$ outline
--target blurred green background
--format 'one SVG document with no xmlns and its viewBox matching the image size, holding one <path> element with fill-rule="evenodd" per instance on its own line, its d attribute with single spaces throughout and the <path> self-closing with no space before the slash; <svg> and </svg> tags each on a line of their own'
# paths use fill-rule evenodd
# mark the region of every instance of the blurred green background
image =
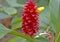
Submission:
<svg viewBox="0 0 60 42">
<path fill-rule="evenodd" d="M 21 21 L 22 23 L 21 18 L 22 14 L 21 16 L 22 12 L 22 10 L 25 4 L 28 0 L 0 0 L 0 39 L 4 38 L 4 36 L 10 33 L 11 33 L 12 29 L 13 30 L 15 31 L 19 29 L 21 32 L 21 25 L 22 27 Z M 34 0 L 37 4 L 38 7 L 43 7 L 41 6 L 45 7 L 45 10 L 39 13 L 39 24 L 40 28 L 38 33 L 37 34 L 38 36 L 40 32 L 41 33 L 46 31 L 50 32 L 49 31 L 53 33 L 56 40 L 55 42 L 60 42 L 60 38 L 59 40 L 60 36 L 60 0 Z M 23 37 L 16 36 L 12 38 L 6 41 L 9 42 L 30 42 L 28 41 L 25 39 L 23 38 L 25 37 Z M 43 36 L 39 36 L 36 40 L 36 42 L 50 42 L 48 38 L 47 40 L 47 38 Z M 10 27 L 6 28 L 8 27 L 4 26 L 4 20 L 8 18 L 11 18 L 10 25 L 9 23 Z M 14 31 L 12 34 L 15 33 Z M 10 29 L 9 30 L 9 28 L 10 28 Z M 18 35 L 18 34 L 17 33 L 17 35 Z M 29 39 L 29 38 L 28 37 L 28 39 Z M 31 41 L 31 40 L 30 39 L 30 41 Z"/>
</svg>

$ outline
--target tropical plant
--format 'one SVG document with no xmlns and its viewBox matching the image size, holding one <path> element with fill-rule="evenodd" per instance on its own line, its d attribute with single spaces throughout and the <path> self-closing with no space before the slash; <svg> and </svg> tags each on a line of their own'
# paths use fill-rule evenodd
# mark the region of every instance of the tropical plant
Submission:
<svg viewBox="0 0 60 42">
<path fill-rule="evenodd" d="M 3 1 L 3 0 L 1 0 L 0 2 L 2 1 L 2 3 L 0 4 L 0 39 L 3 39 L 7 35 L 9 36 L 9 35 L 14 35 L 13 38 L 11 38 L 5 42 L 60 42 L 60 0 L 34 0 L 37 4 L 38 7 L 45 7 L 45 9 L 37 15 L 39 15 L 39 31 L 37 32 L 36 36 L 33 37 L 31 37 L 22 33 L 21 30 L 22 29 L 22 10 L 24 8 L 25 3 L 27 2 L 27 0 L 5 0 Z M 9 35 L 8 34 L 9 34 Z M 1 41 L 1 40 L 0 41 Z"/>
</svg>

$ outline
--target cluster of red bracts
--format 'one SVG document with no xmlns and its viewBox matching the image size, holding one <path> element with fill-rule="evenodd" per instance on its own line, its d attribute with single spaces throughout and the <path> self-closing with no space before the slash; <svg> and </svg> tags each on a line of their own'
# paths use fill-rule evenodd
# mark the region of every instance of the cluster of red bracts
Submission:
<svg viewBox="0 0 60 42">
<path fill-rule="evenodd" d="M 28 1 L 28 3 L 27 1 L 23 10 L 22 19 L 22 31 L 27 35 L 32 36 L 36 35 L 37 32 L 39 28 L 38 19 L 38 12 L 36 12 L 37 8 L 37 7 L 36 3 L 31 0 Z"/>
</svg>

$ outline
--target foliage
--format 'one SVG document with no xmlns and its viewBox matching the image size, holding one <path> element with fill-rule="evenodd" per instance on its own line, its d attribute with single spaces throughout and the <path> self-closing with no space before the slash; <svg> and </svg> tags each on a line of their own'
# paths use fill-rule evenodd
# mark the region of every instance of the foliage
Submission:
<svg viewBox="0 0 60 42">
<path fill-rule="evenodd" d="M 8 42 L 49 42 L 49 39 L 46 38 L 45 35 L 39 36 L 38 38 L 32 37 L 32 38 L 21 33 L 16 32 L 17 29 L 22 29 L 21 28 L 21 24 L 22 26 L 21 21 L 21 17 L 22 11 L 21 11 L 24 6 L 24 5 L 27 0 L 5 0 L 3 4 L 1 5 L 0 6 L 0 20 L 8 18 L 12 18 L 10 25 L 11 25 L 11 29 L 10 29 L 6 27 L 2 24 L 0 24 L 0 39 L 2 39 L 5 35 L 10 34 L 14 35 L 16 36 L 8 40 Z M 38 35 L 43 32 L 47 31 L 47 30 L 52 32 L 53 33 L 55 38 L 55 42 L 60 42 L 60 0 L 33 0 L 37 3 L 38 7 L 44 6 L 45 8 L 45 10 L 43 12 L 39 13 L 39 24 L 40 28 L 38 33 L 35 35 Z M 49 28 L 48 29 L 48 27 L 49 27 Z M 21 31 L 22 30 L 20 30 L 20 31 Z"/>
</svg>

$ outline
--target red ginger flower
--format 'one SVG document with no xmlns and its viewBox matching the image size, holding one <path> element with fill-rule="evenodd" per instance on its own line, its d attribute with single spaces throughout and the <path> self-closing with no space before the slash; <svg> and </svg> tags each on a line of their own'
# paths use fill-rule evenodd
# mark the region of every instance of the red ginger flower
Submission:
<svg viewBox="0 0 60 42">
<path fill-rule="evenodd" d="M 38 12 L 36 12 L 37 8 L 36 3 L 35 4 L 32 0 L 28 0 L 30 1 L 26 2 L 26 4 L 23 10 L 22 21 L 22 30 L 25 34 L 30 36 L 34 36 L 38 30 L 39 27 L 38 22 Z"/>
</svg>

